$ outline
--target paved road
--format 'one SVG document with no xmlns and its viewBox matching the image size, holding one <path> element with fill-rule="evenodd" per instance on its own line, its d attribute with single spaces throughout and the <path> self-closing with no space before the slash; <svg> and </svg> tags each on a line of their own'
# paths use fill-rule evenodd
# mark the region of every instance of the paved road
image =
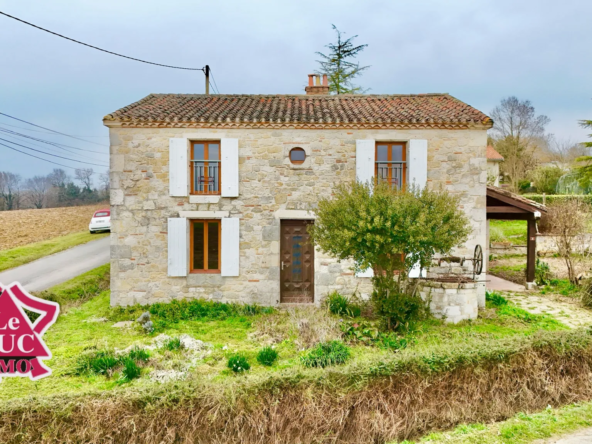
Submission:
<svg viewBox="0 0 592 444">
<path fill-rule="evenodd" d="M 517 284 L 492 275 L 488 274 L 486 278 L 487 280 L 486 286 L 487 290 L 494 291 L 525 291 L 525 286 Z"/>
<path fill-rule="evenodd" d="M 542 441 L 537 441 L 536 444 L 588 444 L 592 443 L 592 428 L 588 428 L 575 433 L 558 438 L 552 438 Z"/>
<path fill-rule="evenodd" d="M 15 281 L 20 282 L 29 291 L 40 291 L 66 281 L 109 262 L 110 258 L 110 238 L 106 237 L 101 239 L 89 242 L 72 248 L 37 260 L 28 264 L 15 268 L 0 273 L 0 283 L 7 285 Z"/>
</svg>

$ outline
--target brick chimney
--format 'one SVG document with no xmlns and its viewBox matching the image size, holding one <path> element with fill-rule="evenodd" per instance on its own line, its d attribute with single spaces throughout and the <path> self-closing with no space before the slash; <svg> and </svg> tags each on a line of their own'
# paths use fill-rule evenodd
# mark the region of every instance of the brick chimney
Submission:
<svg viewBox="0 0 592 444">
<path fill-rule="evenodd" d="M 323 73 L 322 84 L 321 86 L 321 79 L 319 74 L 309 74 L 309 83 L 305 90 L 307 95 L 329 95 L 329 87 L 327 75 Z"/>
</svg>

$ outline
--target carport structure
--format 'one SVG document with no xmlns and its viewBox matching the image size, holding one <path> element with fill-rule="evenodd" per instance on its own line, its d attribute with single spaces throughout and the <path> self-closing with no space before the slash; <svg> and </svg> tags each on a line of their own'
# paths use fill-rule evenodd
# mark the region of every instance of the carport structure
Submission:
<svg viewBox="0 0 592 444">
<path fill-rule="evenodd" d="M 533 288 L 535 279 L 536 253 L 536 237 L 537 233 L 536 222 L 546 210 L 545 206 L 516 194 L 494 186 L 487 186 L 486 208 L 487 220 L 527 220 L 527 253 L 526 284 L 527 288 Z"/>
</svg>

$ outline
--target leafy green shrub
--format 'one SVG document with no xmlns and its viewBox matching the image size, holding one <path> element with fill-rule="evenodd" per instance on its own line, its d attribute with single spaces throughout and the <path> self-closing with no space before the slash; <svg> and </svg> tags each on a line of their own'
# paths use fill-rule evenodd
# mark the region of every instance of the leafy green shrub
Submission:
<svg viewBox="0 0 592 444">
<path fill-rule="evenodd" d="M 178 351 L 181 349 L 182 345 L 179 337 L 172 337 L 174 338 L 167 339 L 163 344 L 161 348 L 162 348 L 169 351 Z"/>
<path fill-rule="evenodd" d="M 366 322 L 353 322 L 345 321 L 340 324 L 340 330 L 344 333 L 344 337 L 348 339 L 362 342 L 366 344 L 372 343 L 378 340 L 380 335 L 379 329 L 373 324 Z"/>
<path fill-rule="evenodd" d="M 102 350 L 82 354 L 78 359 L 76 367 L 75 374 L 79 375 L 86 374 L 111 374 L 114 369 L 120 364 L 120 360 L 116 357 L 112 351 Z"/>
<path fill-rule="evenodd" d="M 379 275 L 373 277 L 373 285 L 372 302 L 376 312 L 382 319 L 387 330 L 402 331 L 408 330 L 419 320 L 423 318 L 429 313 L 426 304 L 416 292 L 414 286 L 407 281 L 395 280 L 388 277 Z"/>
<path fill-rule="evenodd" d="M 491 306 L 495 307 L 499 307 L 507 305 L 508 303 L 507 299 L 505 298 L 500 294 L 496 292 L 486 292 L 486 302 L 490 304 Z"/>
<path fill-rule="evenodd" d="M 414 340 L 403 337 L 398 336 L 395 334 L 391 333 L 389 334 L 381 334 L 379 339 L 380 339 L 379 345 L 383 348 L 394 350 L 401 350 L 407 348 L 407 346 L 414 342 Z"/>
<path fill-rule="evenodd" d="M 235 354 L 229 358 L 227 366 L 231 370 L 236 373 L 239 373 L 250 370 L 250 365 L 247 360 L 245 356 L 239 354 Z"/>
<path fill-rule="evenodd" d="M 273 364 L 278 357 L 278 353 L 273 347 L 267 346 L 260 350 L 257 355 L 257 360 L 260 364 L 268 366 L 274 365 Z"/>
<path fill-rule="evenodd" d="M 141 369 L 132 358 L 127 357 L 122 360 L 123 367 L 121 375 L 123 381 L 130 381 L 137 378 L 141 375 Z"/>
<path fill-rule="evenodd" d="M 301 363 L 306 367 L 319 367 L 323 368 L 332 365 L 342 364 L 346 362 L 350 355 L 350 349 L 340 341 L 329 341 L 331 342 L 320 343 L 305 353 L 301 358 Z"/>
<path fill-rule="evenodd" d="M 332 291 L 327 297 L 326 301 L 328 308 L 330 312 L 336 315 L 354 317 L 360 316 L 361 312 L 361 308 L 359 305 L 355 304 L 347 297 L 342 295 L 336 291 Z"/>
<path fill-rule="evenodd" d="M 548 285 L 552 276 L 549 265 L 546 262 L 542 261 L 537 257 L 536 261 L 535 274 L 535 281 L 537 285 L 541 286 Z"/>
<path fill-rule="evenodd" d="M 150 355 L 148 351 L 141 348 L 137 346 L 136 346 L 132 348 L 128 354 L 129 358 L 135 361 L 139 361 L 146 362 L 150 357 Z"/>
</svg>

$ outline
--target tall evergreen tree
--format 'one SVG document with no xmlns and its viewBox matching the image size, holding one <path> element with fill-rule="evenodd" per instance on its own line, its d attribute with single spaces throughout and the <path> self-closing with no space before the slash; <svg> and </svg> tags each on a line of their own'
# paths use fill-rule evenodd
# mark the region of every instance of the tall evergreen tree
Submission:
<svg viewBox="0 0 592 444">
<path fill-rule="evenodd" d="M 586 188 L 592 185 L 592 156 L 586 155 L 587 156 L 582 156 L 576 159 L 581 165 L 577 170 L 579 182 L 581 187 Z M 580 125 L 585 128 L 592 128 L 592 120 L 581 120 Z M 592 141 L 582 143 L 585 147 L 592 148 Z M 588 136 L 592 137 L 592 133 Z"/>
<path fill-rule="evenodd" d="M 337 42 L 326 45 L 330 51 L 327 55 L 320 52 L 315 53 L 320 56 L 322 60 L 317 61 L 321 67 L 319 74 L 327 74 L 330 87 L 330 92 L 336 94 L 350 94 L 363 93 L 367 90 L 355 85 L 351 82 L 370 66 L 361 66 L 352 60 L 369 45 L 366 44 L 354 46 L 353 40 L 359 36 L 356 35 L 344 40 L 342 34 L 335 25 L 331 25 L 337 34 Z"/>
</svg>

